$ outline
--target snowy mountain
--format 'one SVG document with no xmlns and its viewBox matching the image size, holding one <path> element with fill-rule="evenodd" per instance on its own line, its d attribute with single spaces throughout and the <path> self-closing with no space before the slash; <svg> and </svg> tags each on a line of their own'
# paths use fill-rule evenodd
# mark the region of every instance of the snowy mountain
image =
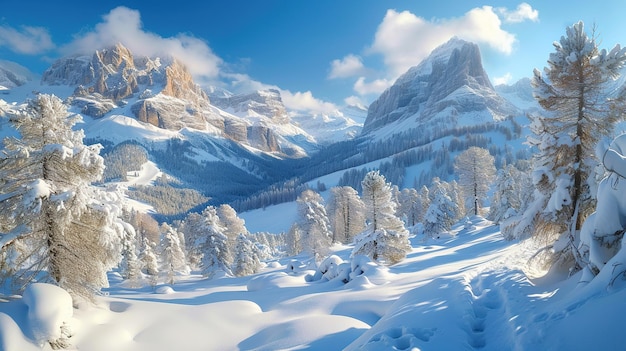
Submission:
<svg viewBox="0 0 626 351">
<path fill-rule="evenodd" d="M 320 114 L 300 113 L 294 112 L 291 118 L 298 126 L 305 130 L 314 137 L 317 142 L 323 145 L 328 145 L 334 143 L 352 139 L 360 135 L 367 112 L 367 109 L 362 106 L 347 105 L 330 113 Z"/>
<path fill-rule="evenodd" d="M 175 187 L 198 191 L 217 203 L 270 197 L 276 200 L 256 200 L 237 209 L 252 208 L 295 199 L 296 189 L 322 178 L 328 187 L 341 184 L 358 187 L 357 176 L 352 176 L 354 184 L 347 180 L 348 173 L 375 167 L 385 168 L 385 177 L 400 187 L 427 184 L 433 176 L 450 179 L 454 155 L 470 146 L 479 146 L 492 149 L 498 165 L 513 162 L 518 155 L 511 154 L 524 141 L 523 111 L 534 106 L 521 82 L 517 88 L 493 87 L 481 64 L 480 52 L 475 45 L 455 38 L 437 49 L 424 61 L 404 74 L 365 111 L 364 107 L 346 106 L 327 114 L 314 114 L 287 110 L 277 89 L 235 94 L 220 88 L 201 89 L 194 81 L 187 69 L 174 58 L 136 56 L 121 44 L 99 50 L 89 55 L 77 55 L 58 60 L 43 75 L 40 83 L 33 81 L 12 90 L 3 100 L 20 103 L 37 91 L 56 94 L 71 104 L 71 111 L 86 115 L 84 127 L 88 141 L 105 144 L 104 153 L 114 152 L 120 144 L 138 143 L 159 170 L 176 182 Z"/>
<path fill-rule="evenodd" d="M 462 125 L 469 126 L 501 121 L 507 117 L 519 115 L 520 110 L 496 92 L 483 68 L 480 52 L 478 45 L 454 38 L 433 51 L 430 56 L 398 78 L 395 83 L 370 105 L 363 129 L 363 135 L 389 135 L 400 130 L 419 125 L 422 132 L 441 127 Z"/>
<path fill-rule="evenodd" d="M 282 130 L 241 118 L 237 113 L 230 113 L 219 108 L 224 106 L 218 98 L 214 104 L 201 87 L 195 83 L 187 68 L 174 58 L 162 57 L 147 57 L 135 56 L 121 44 L 95 51 L 91 56 L 76 56 L 63 58 L 54 63 L 42 76 L 42 84 L 49 86 L 70 86 L 74 90 L 67 100 L 83 114 L 95 118 L 113 115 L 125 115 L 160 128 L 174 131 L 189 128 L 224 137 L 244 146 L 281 156 L 300 157 L 306 154 L 306 150 L 290 140 L 293 135 L 304 135 L 305 140 L 309 135 L 300 130 L 290 130 L 281 134 Z M 290 123 L 278 96 L 277 112 L 262 110 L 256 112 L 261 116 L 269 115 L 269 120 L 276 124 Z M 230 112 L 242 112 L 242 106 Z"/>
<path fill-rule="evenodd" d="M 16 63 L 4 60 L 0 60 L 0 92 L 6 90 L 20 86 L 34 79 L 35 75 L 26 68 Z"/>
<path fill-rule="evenodd" d="M 354 138 L 360 133 L 366 113 L 366 108 L 355 106 L 347 106 L 329 113 L 319 114 L 297 111 L 288 111 L 283 102 L 279 91 L 274 89 L 261 90 L 243 94 L 234 94 L 223 89 L 212 88 L 209 95 L 213 105 L 245 120 L 250 124 L 259 128 L 269 129 L 288 140 L 304 148 L 308 155 L 319 150 L 319 146 Z"/>
<path fill-rule="evenodd" d="M 453 164 L 455 156 L 472 146 L 488 149 L 496 161 L 496 168 L 530 156 L 527 148 L 521 148 L 528 132 L 525 113 L 537 107 L 529 91 L 529 81 L 525 80 L 512 87 L 500 87 L 501 95 L 492 85 L 482 65 L 481 55 L 477 45 L 455 38 L 434 50 L 430 56 L 398 78 L 396 82 L 369 106 L 361 134 L 354 139 L 336 143 L 311 156 L 310 167 L 304 170 L 304 179 L 316 180 L 307 184 L 314 185 L 318 181 L 329 187 L 337 185 L 349 185 L 356 189 L 360 188 L 360 182 L 367 169 L 378 168 L 387 179 L 401 188 L 429 185 L 434 176 L 448 181 L 454 179 Z"/>
</svg>

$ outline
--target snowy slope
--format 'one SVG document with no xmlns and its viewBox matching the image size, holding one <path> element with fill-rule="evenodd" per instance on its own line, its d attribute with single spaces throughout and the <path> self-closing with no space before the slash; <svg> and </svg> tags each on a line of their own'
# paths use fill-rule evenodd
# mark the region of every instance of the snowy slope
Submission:
<svg viewBox="0 0 626 351">
<path fill-rule="evenodd" d="M 76 309 L 70 322 L 74 335 L 70 340 L 76 349 L 95 351 L 102 350 L 236 350 L 341 350 L 461 350 L 470 349 L 493 350 L 619 350 L 626 340 L 621 330 L 626 312 L 626 289 L 591 291 L 576 287 L 577 276 L 561 283 L 534 277 L 538 272 L 526 263 L 536 248 L 530 244 L 504 241 L 495 226 L 479 217 L 473 217 L 471 225 L 454 227 L 454 236 L 438 240 L 416 237 L 412 239 L 413 250 L 403 262 L 388 268 L 372 267 L 368 272 L 347 284 L 337 281 L 306 282 L 307 270 L 289 272 L 286 266 L 294 257 L 270 263 L 262 272 L 250 277 L 204 280 L 194 275 L 171 286 L 131 288 L 111 274 L 112 286 L 107 292 L 108 296 L 98 297 L 96 306 L 85 304 Z M 34 343 L 25 318 L 26 308 L 21 299 L 17 298 L 0 305 L 0 349 L 7 351 L 40 350 Z M 349 257 L 350 247 L 335 246 L 335 253 L 345 259 Z"/>
</svg>

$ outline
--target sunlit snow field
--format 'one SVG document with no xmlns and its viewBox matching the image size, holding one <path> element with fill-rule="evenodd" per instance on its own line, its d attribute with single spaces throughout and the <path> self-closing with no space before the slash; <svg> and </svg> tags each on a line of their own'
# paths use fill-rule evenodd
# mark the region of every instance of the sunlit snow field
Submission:
<svg viewBox="0 0 626 351">
<path fill-rule="evenodd" d="M 529 279 L 529 275 L 540 274 L 528 265 L 528 260 L 537 249 L 529 244 L 503 240 L 496 226 L 478 216 L 472 222 L 456 226 L 449 237 L 425 240 L 419 236 L 412 238 L 413 251 L 399 264 L 386 268 L 372 264 L 364 274 L 346 284 L 337 280 L 308 282 L 305 275 L 314 273 L 302 265 L 306 257 L 292 257 L 269 263 L 260 273 L 244 278 L 220 277 L 208 281 L 196 275 L 182 278 L 174 285 L 132 287 L 115 273 L 110 274 L 111 286 L 93 305 L 85 303 L 75 310 L 70 325 L 74 335 L 70 340 L 75 350 L 342 350 L 472 350 L 581 350 L 586 349 L 609 350 L 619 349 L 626 339 L 616 319 L 626 313 L 626 289 L 603 290 L 576 287 L 577 277 L 562 282 L 543 278 Z M 26 316 L 26 307 L 19 298 L 7 303 L 0 303 L 0 346 L 2 350 L 40 350 L 33 343 Z M 334 246 L 334 253 L 347 261 L 351 251 L 351 246 Z"/>
</svg>

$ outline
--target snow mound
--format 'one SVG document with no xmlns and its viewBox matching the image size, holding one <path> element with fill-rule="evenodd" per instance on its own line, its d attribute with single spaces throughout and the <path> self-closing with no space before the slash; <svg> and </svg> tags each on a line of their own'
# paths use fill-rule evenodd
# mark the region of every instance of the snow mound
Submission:
<svg viewBox="0 0 626 351">
<path fill-rule="evenodd" d="M 161 286 L 156 289 L 156 293 L 159 294 L 171 294 L 175 293 L 174 289 L 170 286 Z"/>
<path fill-rule="evenodd" d="M 272 288 L 277 288 L 297 285 L 302 281 L 301 278 L 288 274 L 284 272 L 275 272 L 257 276 L 250 279 L 247 285 L 247 291 L 257 291 L 264 290 Z"/>
<path fill-rule="evenodd" d="M 34 338 L 41 347 L 47 342 L 56 342 L 64 337 L 65 324 L 73 317 L 73 310 L 72 299 L 68 292 L 57 286 L 43 283 L 33 283 L 26 288 L 23 295 L 23 301 L 28 308 L 28 322 Z"/>
<path fill-rule="evenodd" d="M 0 313 L 0 350 L 37 350 L 39 349 L 27 339 L 22 332 L 19 325 L 11 317 L 4 313 Z"/>
</svg>

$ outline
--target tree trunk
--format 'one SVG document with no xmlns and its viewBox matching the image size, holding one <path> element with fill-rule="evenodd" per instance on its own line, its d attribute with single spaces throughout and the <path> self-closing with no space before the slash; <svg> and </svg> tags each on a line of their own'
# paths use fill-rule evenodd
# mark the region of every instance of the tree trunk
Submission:
<svg viewBox="0 0 626 351">
<path fill-rule="evenodd" d="M 583 157 L 583 124 L 585 101 L 584 103 L 585 85 L 583 65 L 581 63 L 579 67 L 578 78 L 579 88 L 577 126 L 576 135 L 579 144 L 576 145 L 575 158 L 574 162 L 578 166 L 574 171 L 574 184 L 573 188 L 572 204 L 576 204 L 580 200 L 582 191 L 582 182 L 583 184 L 581 164 Z M 575 226 L 576 230 L 580 230 L 582 225 L 582 215 L 575 216 L 575 206 L 572 206 L 572 214 L 571 218 L 576 220 Z"/>
</svg>

